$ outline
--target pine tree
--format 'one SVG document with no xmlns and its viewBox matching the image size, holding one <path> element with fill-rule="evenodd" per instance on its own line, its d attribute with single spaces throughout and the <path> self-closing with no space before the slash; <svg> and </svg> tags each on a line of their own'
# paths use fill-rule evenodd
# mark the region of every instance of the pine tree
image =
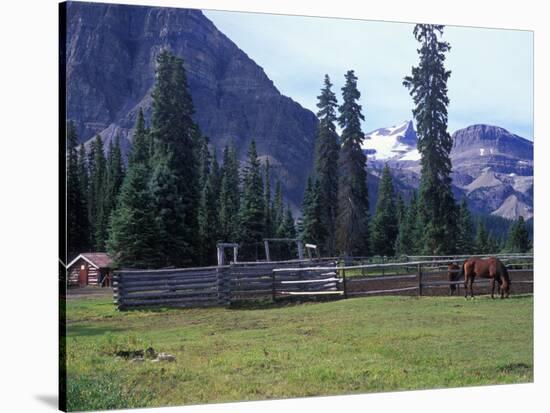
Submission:
<svg viewBox="0 0 550 413">
<path fill-rule="evenodd" d="M 402 223 L 405 218 L 406 212 L 406 207 L 402 194 L 398 191 L 396 202 L 396 214 L 398 226 L 399 227 Z"/>
<path fill-rule="evenodd" d="M 87 214 L 85 200 L 85 192 L 82 192 L 83 188 L 83 184 L 80 170 L 81 166 L 77 150 L 78 137 L 73 122 L 69 122 L 67 126 L 66 163 L 66 183 L 67 187 L 66 191 L 67 235 L 67 251 L 70 259 L 70 257 L 83 251 L 87 246 L 87 233 L 88 235 Z"/>
<path fill-rule="evenodd" d="M 264 199 L 263 183 L 261 174 L 260 165 L 256 149 L 256 145 L 253 139 L 249 146 L 247 157 L 247 164 L 244 169 L 242 207 L 240 217 L 240 240 L 246 244 L 258 246 L 263 239 L 265 218 L 264 217 L 264 207 L 263 203 Z"/>
<path fill-rule="evenodd" d="M 314 183 L 311 178 L 308 178 L 306 189 L 303 200 L 302 207 L 302 218 L 298 227 L 301 239 L 308 243 L 311 243 L 317 245 L 325 238 L 325 228 L 321 220 L 323 209 L 320 202 L 321 194 L 321 188 L 320 183 L 317 179 Z"/>
<path fill-rule="evenodd" d="M 284 209 L 283 215 L 283 219 L 280 225 L 277 233 L 277 237 L 284 238 L 295 239 L 297 235 L 296 231 L 295 222 L 290 205 L 287 205 Z"/>
<path fill-rule="evenodd" d="M 457 251 L 461 254 L 471 254 L 475 247 L 473 235 L 473 224 L 470 212 L 467 203 L 466 198 L 463 198 L 459 208 L 458 214 L 458 218 L 456 238 L 456 247 Z"/>
<path fill-rule="evenodd" d="M 418 67 L 413 67 L 411 76 L 405 77 L 403 84 L 408 88 L 415 104 L 413 114 L 416 121 L 418 140 L 418 149 L 421 155 L 421 177 L 419 202 L 421 206 L 419 210 L 421 222 L 424 229 L 423 244 L 423 251 L 433 255 L 451 253 L 455 250 L 453 234 L 456 230 L 456 207 L 451 188 L 451 163 L 449 155 L 452 147 L 452 140 L 447 130 L 447 106 L 449 102 L 447 95 L 447 82 L 451 73 L 444 68 L 445 55 L 450 49 L 450 44 L 439 39 L 443 33 L 443 26 L 418 24 L 414 29 L 414 37 L 422 44 L 419 50 L 420 60 Z"/>
<path fill-rule="evenodd" d="M 275 232 L 277 232 L 280 226 L 284 219 L 284 211 L 281 182 L 277 180 L 276 184 L 273 205 L 273 217 Z"/>
<path fill-rule="evenodd" d="M 399 229 L 396 241 L 396 255 L 409 255 L 417 253 L 417 247 L 416 242 L 418 238 L 418 233 L 419 231 L 417 226 L 418 222 L 417 205 L 417 195 L 414 191 L 408 206 L 405 210 L 404 216 L 399 227 Z"/>
<path fill-rule="evenodd" d="M 193 105 L 182 60 L 164 49 L 157 58 L 156 78 L 153 93 L 151 128 L 150 135 L 153 140 L 152 175 L 151 187 L 159 229 L 162 235 L 161 249 L 164 255 L 163 265 L 181 266 L 197 260 L 198 236 L 198 209 L 200 201 L 199 178 L 199 169 L 197 154 L 201 136 L 192 118 L 194 111 Z"/>
<path fill-rule="evenodd" d="M 397 214 L 395 204 L 395 198 L 389 166 L 386 164 L 383 170 L 380 183 L 375 215 L 372 221 L 371 244 L 371 250 L 374 255 L 387 256 L 391 257 L 395 255 L 395 245 L 398 229 L 398 225 Z"/>
<path fill-rule="evenodd" d="M 91 233 L 88 211 L 88 201 L 89 179 L 87 160 L 87 155 L 85 145 L 80 145 L 78 160 L 78 180 L 80 188 L 80 193 L 81 209 L 80 213 L 81 227 L 81 233 L 79 238 L 82 243 L 80 250 L 82 252 L 91 250 L 91 240 L 90 231 Z"/>
<path fill-rule="evenodd" d="M 529 251 L 533 247 L 529 238 L 529 234 L 523 216 L 519 216 L 518 220 L 512 224 L 510 228 L 506 245 L 506 249 L 510 252 L 519 253 L 524 253 Z"/>
<path fill-rule="evenodd" d="M 104 251 L 107 234 L 108 215 L 105 207 L 106 177 L 106 162 L 103 143 L 101 138 L 98 134 L 91 145 L 90 158 L 89 156 L 90 174 L 89 207 L 90 209 L 90 223 L 93 234 L 93 248 L 97 251 Z"/>
<path fill-rule="evenodd" d="M 273 223 L 272 210 L 271 189 L 271 185 L 270 168 L 269 159 L 266 159 L 264 173 L 264 237 L 268 238 L 272 237 L 274 232 Z"/>
<path fill-rule="evenodd" d="M 159 235 L 159 229 L 156 219 L 156 212 L 151 189 L 150 152 L 150 139 L 144 123 L 143 114 L 140 109 L 134 132 L 132 151 L 129 156 L 128 169 L 124 177 L 120 192 L 117 198 L 117 207 L 111 215 L 109 223 L 109 235 L 107 245 L 108 252 L 113 258 L 117 267 L 155 268 L 164 264 Z"/>
<path fill-rule="evenodd" d="M 147 129 L 146 129 L 144 117 L 142 109 L 140 107 L 138 114 L 132 142 L 132 150 L 129 159 L 129 168 L 134 163 L 140 163 L 144 165 L 149 165 L 152 153 L 152 143 Z"/>
<path fill-rule="evenodd" d="M 338 120 L 342 129 L 341 146 L 338 165 L 339 176 L 338 189 L 338 212 L 336 230 L 336 241 L 338 250 L 345 255 L 368 255 L 368 224 L 369 204 L 367 187 L 366 158 L 361 148 L 364 137 L 361 128 L 361 120 L 365 120 L 361 112 L 361 107 L 357 102 L 360 97 L 360 93 L 357 88 L 357 78 L 352 69 L 345 74 L 346 84 L 342 89 L 343 95 L 343 103 L 339 110 L 341 115 Z"/>
<path fill-rule="evenodd" d="M 220 235 L 221 239 L 227 242 L 236 242 L 238 238 L 238 229 L 240 198 L 240 192 L 239 163 L 237 159 L 235 150 L 229 146 L 225 146 L 223 153 L 223 164 L 220 171 L 221 179 L 220 187 L 219 208 Z"/>
<path fill-rule="evenodd" d="M 199 212 L 199 222 L 200 246 L 201 260 L 202 264 L 211 264 L 215 262 L 216 242 L 220 234 L 219 227 L 220 223 L 219 218 L 219 203 L 218 195 L 220 188 L 219 166 L 215 155 L 214 154 L 206 182 L 201 195 L 201 206 Z"/>
<path fill-rule="evenodd" d="M 109 238 L 107 242 L 107 248 L 117 267 L 156 268 L 163 264 L 159 243 L 159 230 L 155 219 L 156 213 L 149 186 L 148 167 L 143 160 L 132 163 L 125 177 L 120 193 L 118 207 L 111 217 L 109 229 Z"/>
<path fill-rule="evenodd" d="M 319 124 L 317 132 L 315 150 L 315 175 L 320 187 L 319 202 L 321 210 L 320 220 L 326 237 L 319 240 L 319 247 L 322 251 L 331 256 L 335 254 L 335 242 L 338 194 L 338 175 L 339 139 L 336 129 L 337 113 L 336 115 L 337 101 L 336 97 L 331 88 L 333 86 L 328 75 L 325 75 L 324 86 L 318 98 L 317 106 L 319 109 L 317 116 L 319 120 Z"/>
<path fill-rule="evenodd" d="M 476 234 L 474 244 L 475 242 L 476 252 L 478 254 L 485 254 L 490 253 L 489 248 L 489 236 L 485 227 L 485 226 L 481 220 L 478 220 Z"/>
<path fill-rule="evenodd" d="M 111 141 L 109 147 L 109 151 L 106 164 L 105 190 L 104 195 L 104 216 L 107 226 L 111 213 L 115 210 L 119 193 L 124 177 L 124 169 L 120 144 L 120 136 L 117 135 L 114 146 Z"/>
</svg>

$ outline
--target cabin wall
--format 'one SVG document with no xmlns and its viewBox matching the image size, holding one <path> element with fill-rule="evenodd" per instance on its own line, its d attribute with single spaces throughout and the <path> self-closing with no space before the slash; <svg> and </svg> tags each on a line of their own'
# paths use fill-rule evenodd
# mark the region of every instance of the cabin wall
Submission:
<svg viewBox="0 0 550 413">
<path fill-rule="evenodd" d="M 100 274 L 107 274 L 109 271 L 109 269 L 97 269 L 91 265 L 83 259 L 79 259 L 78 261 L 71 266 L 68 270 L 67 279 L 68 277 L 68 287 L 79 287 L 79 274 L 83 265 L 87 271 L 87 285 L 99 285 L 99 281 L 103 278 Z"/>
</svg>

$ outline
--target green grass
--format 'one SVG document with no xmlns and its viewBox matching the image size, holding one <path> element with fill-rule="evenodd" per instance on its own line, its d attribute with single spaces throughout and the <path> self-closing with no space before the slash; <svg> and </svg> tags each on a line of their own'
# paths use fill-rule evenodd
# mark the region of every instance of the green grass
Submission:
<svg viewBox="0 0 550 413">
<path fill-rule="evenodd" d="M 468 301 L 461 297 L 373 297 L 297 305 L 206 309 L 166 309 L 150 311 L 117 312 L 110 299 L 100 298 L 70 300 L 67 304 L 67 341 L 68 403 L 70 410 L 108 409 L 112 408 L 173 405 L 320 395 L 326 395 L 508 383 L 533 382 L 533 300 L 530 295 L 506 300 L 492 300 L 484 296 Z M 114 351 L 144 349 L 150 346 L 158 352 L 167 352 L 176 356 L 176 363 L 135 363 L 113 356 Z"/>
</svg>

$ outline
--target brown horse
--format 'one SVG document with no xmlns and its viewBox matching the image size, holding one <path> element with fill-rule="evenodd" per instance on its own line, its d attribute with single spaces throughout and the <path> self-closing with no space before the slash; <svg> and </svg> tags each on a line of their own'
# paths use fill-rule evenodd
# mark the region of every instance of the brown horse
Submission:
<svg viewBox="0 0 550 413">
<path fill-rule="evenodd" d="M 509 297 L 510 287 L 511 282 L 507 268 L 500 260 L 494 257 L 489 257 L 491 258 L 483 259 L 475 258 L 467 259 L 463 264 L 458 278 L 464 275 L 465 296 L 467 299 L 468 293 L 468 288 L 469 286 L 471 298 L 474 298 L 473 289 L 473 284 L 476 276 L 482 278 L 490 279 L 491 283 L 491 298 L 494 298 L 495 281 L 498 281 L 501 298 Z"/>
<path fill-rule="evenodd" d="M 448 280 L 451 282 L 457 281 L 459 278 L 460 272 L 460 268 L 457 263 L 452 263 L 448 265 Z M 457 285 L 455 284 L 450 284 L 449 287 L 449 295 L 454 295 L 455 291 L 456 291 Z"/>
</svg>

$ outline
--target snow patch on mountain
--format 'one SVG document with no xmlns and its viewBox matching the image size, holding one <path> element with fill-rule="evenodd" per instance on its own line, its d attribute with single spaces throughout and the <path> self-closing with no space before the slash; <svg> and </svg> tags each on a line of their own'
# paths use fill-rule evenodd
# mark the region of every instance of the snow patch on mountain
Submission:
<svg viewBox="0 0 550 413">
<path fill-rule="evenodd" d="M 397 125 L 391 127 L 378 129 L 366 134 L 363 142 L 362 147 L 368 159 L 377 160 L 399 160 L 416 161 L 420 160 L 420 154 L 417 149 L 417 136 L 412 121 L 405 121 Z"/>
</svg>

